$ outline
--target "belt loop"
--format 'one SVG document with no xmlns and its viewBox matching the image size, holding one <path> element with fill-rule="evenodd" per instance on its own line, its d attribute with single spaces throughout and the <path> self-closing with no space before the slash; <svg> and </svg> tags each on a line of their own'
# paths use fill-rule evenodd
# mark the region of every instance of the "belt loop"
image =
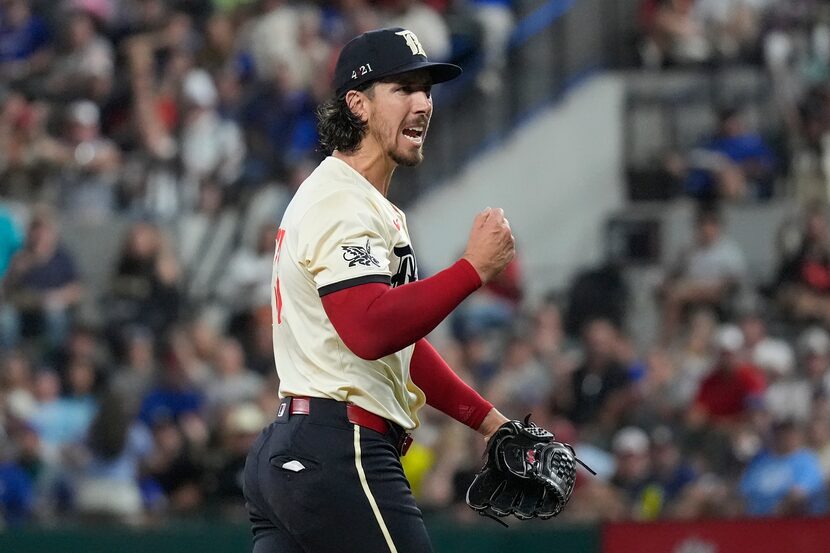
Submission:
<svg viewBox="0 0 830 553">
<path fill-rule="evenodd" d="M 398 444 L 398 450 L 401 457 L 405 456 L 413 442 L 412 434 L 404 431 L 402 434 Z"/>
</svg>

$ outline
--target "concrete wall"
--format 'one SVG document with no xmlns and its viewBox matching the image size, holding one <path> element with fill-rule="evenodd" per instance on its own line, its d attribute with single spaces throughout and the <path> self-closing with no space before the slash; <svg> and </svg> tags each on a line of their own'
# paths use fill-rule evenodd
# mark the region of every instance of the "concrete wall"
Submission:
<svg viewBox="0 0 830 553">
<path fill-rule="evenodd" d="M 621 128 L 624 85 L 617 77 L 603 74 L 585 82 L 565 95 L 560 102 L 538 114 L 497 147 L 489 150 L 455 179 L 427 194 L 408 210 L 408 220 L 420 266 L 425 274 L 450 265 L 463 251 L 475 213 L 489 206 L 504 208 L 516 237 L 530 297 L 564 286 L 574 270 L 599 260 L 603 254 L 602 231 L 605 216 L 623 205 L 621 162 Z"/>
</svg>

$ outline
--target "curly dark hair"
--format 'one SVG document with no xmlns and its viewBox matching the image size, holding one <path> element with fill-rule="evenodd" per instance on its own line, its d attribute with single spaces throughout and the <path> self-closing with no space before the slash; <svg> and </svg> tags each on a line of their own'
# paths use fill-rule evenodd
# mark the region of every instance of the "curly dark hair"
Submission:
<svg viewBox="0 0 830 553">
<path fill-rule="evenodd" d="M 318 123 L 317 126 L 321 148 L 326 155 L 330 155 L 335 150 L 346 153 L 355 152 L 366 133 L 367 124 L 352 112 L 344 98 L 335 97 L 318 106 L 316 113 Z"/>
<path fill-rule="evenodd" d="M 316 110 L 318 135 L 321 149 L 328 156 L 335 150 L 345 153 L 351 153 L 356 151 L 367 130 L 367 124 L 354 114 L 348 106 L 344 97 L 334 97 L 319 105 Z M 374 93 L 373 86 L 379 82 L 389 82 L 390 78 L 366 83 L 354 90 L 365 92 L 371 98 Z"/>
</svg>

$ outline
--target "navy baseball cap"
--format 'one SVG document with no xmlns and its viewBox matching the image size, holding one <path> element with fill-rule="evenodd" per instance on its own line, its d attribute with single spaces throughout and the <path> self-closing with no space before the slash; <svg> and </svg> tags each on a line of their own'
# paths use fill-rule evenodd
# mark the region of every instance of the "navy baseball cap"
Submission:
<svg viewBox="0 0 830 553">
<path fill-rule="evenodd" d="M 333 84 L 337 97 L 342 97 L 350 90 L 358 88 L 364 84 L 390 76 L 420 69 L 427 69 L 434 84 L 454 79 L 461 74 L 462 70 L 459 66 L 447 63 L 430 62 L 417 37 L 413 32 L 398 27 L 370 31 L 362 34 L 353 39 L 344 46 L 340 53 L 334 73 Z"/>
</svg>

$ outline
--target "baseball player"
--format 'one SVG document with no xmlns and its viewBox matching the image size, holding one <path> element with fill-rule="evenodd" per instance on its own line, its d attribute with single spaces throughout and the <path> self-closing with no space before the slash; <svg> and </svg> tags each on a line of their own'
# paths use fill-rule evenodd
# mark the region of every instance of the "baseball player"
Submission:
<svg viewBox="0 0 830 553">
<path fill-rule="evenodd" d="M 425 338 L 462 300 L 501 271 L 514 255 L 514 237 L 501 209 L 486 209 L 475 217 L 463 258 L 434 276 L 420 280 L 404 213 L 385 198 L 396 166 L 419 164 L 432 113 L 431 86 L 457 77 L 462 71 L 455 65 L 429 62 L 417 36 L 402 28 L 369 31 L 350 41 L 341 51 L 334 74 L 335 97 L 319 108 L 321 144 L 331 153 L 300 186 L 285 213 L 276 237 L 272 290 L 273 338 L 281 401 L 276 419 L 262 434 L 250 451 L 245 470 L 245 495 L 253 528 L 255 553 L 424 553 L 432 550 L 420 512 L 414 500 L 399 460 L 410 444 L 409 431 L 418 426 L 418 410 L 427 403 L 488 437 L 508 419 L 456 376 Z"/>
</svg>

